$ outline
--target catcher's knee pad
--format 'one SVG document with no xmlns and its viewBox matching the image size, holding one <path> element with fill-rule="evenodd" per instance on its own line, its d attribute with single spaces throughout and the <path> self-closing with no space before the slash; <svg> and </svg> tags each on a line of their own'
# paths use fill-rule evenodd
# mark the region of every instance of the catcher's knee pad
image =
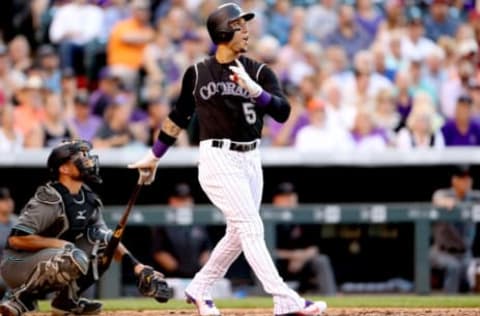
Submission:
<svg viewBox="0 0 480 316">
<path fill-rule="evenodd" d="M 55 255 L 49 259 L 38 263 L 35 267 L 25 285 L 25 289 L 28 289 L 29 292 L 33 291 L 37 291 L 41 292 L 55 290 L 62 288 L 76 279 L 81 275 L 85 275 L 88 271 L 89 262 L 86 253 L 72 245 L 67 245 L 62 252 Z"/>
</svg>

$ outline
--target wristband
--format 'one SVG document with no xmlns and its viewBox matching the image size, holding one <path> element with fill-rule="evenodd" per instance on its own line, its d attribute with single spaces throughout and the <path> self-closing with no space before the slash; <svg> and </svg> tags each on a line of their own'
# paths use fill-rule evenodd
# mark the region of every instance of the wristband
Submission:
<svg viewBox="0 0 480 316">
<path fill-rule="evenodd" d="M 152 148 L 152 151 L 156 158 L 161 158 L 165 153 L 168 150 L 169 146 L 160 140 L 156 140 Z"/>
<path fill-rule="evenodd" d="M 262 90 L 262 91 L 258 97 L 254 98 L 256 104 L 260 105 L 261 106 L 267 106 L 270 102 L 272 98 L 272 95 L 264 90 Z"/>
</svg>

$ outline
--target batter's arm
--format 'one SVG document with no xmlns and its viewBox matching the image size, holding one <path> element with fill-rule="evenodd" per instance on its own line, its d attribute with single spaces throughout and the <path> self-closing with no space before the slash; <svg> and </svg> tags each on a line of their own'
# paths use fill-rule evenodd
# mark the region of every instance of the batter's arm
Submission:
<svg viewBox="0 0 480 316">
<path fill-rule="evenodd" d="M 140 173 L 139 183 L 146 185 L 150 184 L 154 181 L 157 168 L 158 161 L 175 142 L 181 130 L 187 127 L 191 118 L 195 107 L 193 94 L 195 85 L 196 75 L 194 66 L 190 66 L 185 73 L 182 82 L 182 87 L 180 96 L 176 104 L 166 120 L 163 123 L 158 138 L 151 149 L 145 156 L 135 163 L 128 165 L 129 168 L 138 169 Z"/>
<path fill-rule="evenodd" d="M 288 101 L 282 92 L 279 81 L 273 71 L 266 65 L 261 65 L 259 71 L 258 77 L 258 81 L 262 88 L 271 95 L 270 101 L 266 107 L 267 112 L 271 117 L 277 121 L 282 123 L 286 121 L 290 115 L 291 107 Z"/>
</svg>

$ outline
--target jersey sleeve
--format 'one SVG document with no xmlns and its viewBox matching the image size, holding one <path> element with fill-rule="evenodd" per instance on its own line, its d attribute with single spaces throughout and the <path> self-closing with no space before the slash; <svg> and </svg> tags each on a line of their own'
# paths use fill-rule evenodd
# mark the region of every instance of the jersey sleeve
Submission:
<svg viewBox="0 0 480 316">
<path fill-rule="evenodd" d="M 44 204 L 32 199 L 27 204 L 22 211 L 20 217 L 19 215 L 18 221 L 12 230 L 16 230 L 23 235 L 40 234 L 48 229 L 55 222 L 59 215 L 60 211 L 60 204 Z"/>
<path fill-rule="evenodd" d="M 193 114 L 195 107 L 194 91 L 197 78 L 196 79 L 197 74 L 195 70 L 195 66 L 190 66 L 186 71 L 183 78 L 182 84 L 180 95 L 174 107 L 170 113 L 169 118 L 176 124 L 183 129 L 187 128 Z"/>
<path fill-rule="evenodd" d="M 259 69 L 258 82 L 262 87 L 266 91 L 271 94 L 272 97 L 266 109 L 267 113 L 275 120 L 282 123 L 286 121 L 288 118 L 291 110 L 289 102 L 283 94 L 280 85 L 275 73 L 266 65 Z"/>
</svg>

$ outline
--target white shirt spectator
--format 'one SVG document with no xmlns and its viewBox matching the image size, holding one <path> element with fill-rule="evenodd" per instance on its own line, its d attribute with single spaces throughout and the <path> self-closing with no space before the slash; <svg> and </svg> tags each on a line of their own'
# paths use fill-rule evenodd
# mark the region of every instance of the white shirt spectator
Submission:
<svg viewBox="0 0 480 316">
<path fill-rule="evenodd" d="M 52 42 L 57 43 L 67 40 L 78 45 L 83 45 L 92 40 L 101 36 L 103 31 L 102 27 L 103 23 L 103 11 L 97 6 L 89 4 L 81 4 L 73 2 L 63 6 L 58 9 L 53 18 L 52 24 L 49 31 L 50 38 Z"/>
<path fill-rule="evenodd" d="M 415 140 L 411 131 L 407 128 L 402 128 L 398 133 L 397 138 L 396 147 L 400 149 L 425 148 L 430 148 L 441 149 L 445 148 L 445 143 L 444 138 L 441 132 L 437 132 L 421 141 Z"/>
<path fill-rule="evenodd" d="M 0 153 L 13 153 L 21 151 L 23 148 L 23 144 L 24 140 L 23 135 L 18 131 L 14 131 L 15 135 L 14 135 L 13 139 L 8 138 L 2 129 L 0 127 Z"/>
<path fill-rule="evenodd" d="M 417 42 L 413 42 L 407 35 L 402 40 L 401 44 L 402 56 L 408 60 L 424 60 L 433 50 L 437 50 L 438 46 L 434 42 L 429 39 L 425 37 L 421 37 Z"/>
<path fill-rule="evenodd" d="M 299 130 L 295 140 L 295 148 L 300 151 L 341 151 L 351 149 L 351 142 L 347 131 L 339 128 L 312 126 L 314 125 L 307 125 Z"/>
</svg>

